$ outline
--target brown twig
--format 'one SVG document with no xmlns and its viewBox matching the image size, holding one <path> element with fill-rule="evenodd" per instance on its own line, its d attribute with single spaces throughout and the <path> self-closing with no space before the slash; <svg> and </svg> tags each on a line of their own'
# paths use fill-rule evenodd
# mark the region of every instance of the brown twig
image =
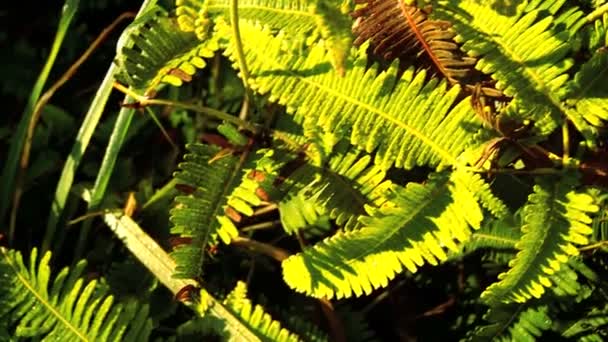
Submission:
<svg viewBox="0 0 608 342">
<path fill-rule="evenodd" d="M 20 170 L 16 180 L 15 190 L 13 196 L 13 207 L 11 212 L 9 234 L 10 240 L 13 240 L 16 223 L 16 216 L 18 211 L 27 169 L 29 164 L 33 135 L 38 122 L 45 106 L 60 87 L 73 77 L 80 67 L 91 55 L 123 21 L 133 18 L 137 15 L 133 12 L 125 12 L 118 17 L 108 26 L 104 29 L 81 56 L 70 67 L 40 98 L 36 104 L 29 123 L 19 165 Z"/>
</svg>

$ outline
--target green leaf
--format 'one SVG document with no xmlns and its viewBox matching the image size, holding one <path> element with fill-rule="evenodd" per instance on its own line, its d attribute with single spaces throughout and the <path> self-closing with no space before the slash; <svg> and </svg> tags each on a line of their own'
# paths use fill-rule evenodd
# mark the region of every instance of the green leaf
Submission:
<svg viewBox="0 0 608 342">
<path fill-rule="evenodd" d="M 387 285 L 389 281 L 406 268 L 413 273 L 426 262 L 435 265 L 448 258 L 444 248 L 454 251 L 458 250 L 457 241 L 462 242 L 469 239 L 472 229 L 478 229 L 483 218 L 482 209 L 473 191 L 479 178 L 465 172 L 455 172 L 451 175 L 434 174 L 425 185 L 409 183 L 406 188 L 394 187 L 388 202 L 380 208 L 370 212 L 370 216 L 362 218 L 363 228 L 348 232 L 338 232 L 332 237 L 285 260 L 282 265 L 284 278 L 287 284 L 296 291 L 321 298 L 340 298 L 369 294 L 373 290 Z"/>
<path fill-rule="evenodd" d="M 81 276 L 86 266 L 85 260 L 77 263 L 72 270 L 64 268 L 52 280 L 49 262 L 52 254 L 48 252 L 39 260 L 37 249 L 32 249 L 29 265 L 25 264 L 19 252 L 2 248 L 0 264 L 0 305 L 0 328 L 10 329 L 16 337 L 27 338 L 44 338 L 49 340 L 120 341 L 140 341 L 148 339 L 152 328 L 152 322 L 148 318 L 148 306 L 139 306 L 133 302 L 127 305 L 115 304 L 112 296 L 108 294 L 107 288 L 97 286 L 97 280 L 85 283 Z"/>
<path fill-rule="evenodd" d="M 523 235 L 516 246 L 520 251 L 510 263 L 510 270 L 498 276 L 500 281 L 491 285 L 481 296 L 482 300 L 490 303 L 505 302 L 524 302 L 533 297 L 540 298 L 544 292 L 545 288 L 561 284 L 553 284 L 549 278 L 561 269 L 568 270 L 567 262 L 569 257 L 578 255 L 578 250 L 574 244 L 582 245 L 588 243 L 588 237 L 593 231 L 590 226 L 592 220 L 589 214 L 597 212 L 598 208 L 593 197 L 584 192 L 575 190 L 577 185 L 576 179 L 569 177 L 551 181 L 550 177 L 537 180 L 533 193 L 528 197 L 528 203 L 524 208 L 524 224 L 522 228 Z M 562 279 L 566 285 L 574 279 Z"/>
</svg>

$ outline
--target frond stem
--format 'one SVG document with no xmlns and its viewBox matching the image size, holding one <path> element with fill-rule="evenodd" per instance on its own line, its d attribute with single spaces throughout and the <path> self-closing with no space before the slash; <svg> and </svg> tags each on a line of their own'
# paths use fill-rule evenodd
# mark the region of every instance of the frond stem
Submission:
<svg viewBox="0 0 608 342">
<path fill-rule="evenodd" d="M 232 240 L 231 244 L 240 247 L 252 250 L 261 254 L 266 255 L 274 259 L 279 262 L 281 262 L 289 257 L 291 255 L 288 251 L 278 247 L 251 239 L 243 237 L 237 237 Z"/>
<path fill-rule="evenodd" d="M 173 106 L 205 114 L 211 117 L 226 121 L 242 127 L 254 133 L 258 133 L 259 127 L 253 124 L 229 114 L 209 107 L 188 104 L 182 102 L 160 99 L 151 99 L 147 97 L 136 93 L 132 90 L 117 82 L 114 82 L 114 88 L 135 99 L 141 106 L 158 105 Z"/>
<path fill-rule="evenodd" d="M 580 252 L 598 249 L 605 247 L 608 247 L 608 240 L 604 240 L 596 243 L 581 247 L 579 250 Z"/>
<path fill-rule="evenodd" d="M 234 38 L 237 55 L 237 59 L 239 64 L 243 78 L 243 81 L 245 85 L 245 88 L 248 88 L 248 81 L 250 76 L 246 62 L 239 28 L 238 13 L 238 0 L 231 0 L 230 14 L 231 18 L 231 24 L 233 31 Z"/>
<path fill-rule="evenodd" d="M 255 224 L 241 228 L 241 232 L 249 232 L 258 230 L 271 229 L 277 227 L 281 225 L 281 221 L 279 220 L 273 220 L 275 221 L 264 222 L 256 224 Z"/>
</svg>

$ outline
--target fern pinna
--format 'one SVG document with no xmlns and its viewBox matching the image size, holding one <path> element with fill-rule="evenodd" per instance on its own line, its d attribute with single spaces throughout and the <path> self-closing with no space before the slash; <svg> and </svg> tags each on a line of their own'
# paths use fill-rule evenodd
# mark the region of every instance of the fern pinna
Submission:
<svg viewBox="0 0 608 342">
<path fill-rule="evenodd" d="M 152 323 L 148 316 L 148 306 L 140 306 L 135 302 L 120 304 L 114 303 L 114 297 L 108 294 L 108 288 L 99 285 L 95 280 L 85 283 L 81 276 L 86 266 L 86 261 L 79 262 L 73 269 L 65 268 L 52 277 L 49 262 L 52 254 L 48 252 L 39 258 L 37 249 L 33 249 L 28 263 L 24 262 L 22 255 L 16 251 L 3 248 L 0 251 L 0 290 L 1 316 L 0 335 L 47 340 L 78 341 L 139 341 L 148 339 L 152 329 Z M 9 330 L 14 333 L 8 335 Z"/>
<path fill-rule="evenodd" d="M 256 130 L 216 128 L 218 123 L 211 123 L 208 128 L 241 143 L 192 143 L 175 177 L 186 193 L 177 197 L 172 212 L 173 233 L 182 238 L 172 254 L 178 263 L 176 277 L 195 278 L 203 275 L 209 248 L 251 235 L 258 227 L 280 228 L 300 246 L 289 245 L 288 256 L 281 264 L 284 281 L 292 290 L 323 299 L 371 296 L 397 276 L 416 272 L 426 264 L 437 265 L 471 260 L 480 254 L 493 263 L 499 279 L 486 288 L 470 285 L 480 300 L 474 305 L 490 307 L 488 312 L 466 336 L 470 338 L 533 339 L 548 330 L 571 337 L 577 323 L 555 323 L 576 302 L 595 303 L 605 287 L 580 251 L 590 245 L 603 246 L 595 232 L 594 216 L 603 209 L 604 184 L 608 170 L 605 148 L 608 86 L 600 81 L 608 69 L 605 7 L 598 2 L 582 6 L 562 0 L 500 1 L 414 1 L 392 0 L 344 1 L 331 0 L 301 1 L 226 1 L 176 0 L 175 22 L 157 15 L 133 34 L 135 44 L 119 60 L 125 81 L 142 92 L 154 94 L 166 84 L 181 85 L 214 51 L 221 52 L 245 80 L 247 99 L 240 114 Z M 511 134 L 483 124 L 506 119 L 517 124 L 526 134 Z M 152 46 L 163 39 L 175 46 L 171 51 Z M 511 148 L 495 149 L 497 138 Z M 234 32 L 237 8 L 240 40 Z M 605 307 L 594 306 L 595 311 L 605 314 Z"/>
</svg>

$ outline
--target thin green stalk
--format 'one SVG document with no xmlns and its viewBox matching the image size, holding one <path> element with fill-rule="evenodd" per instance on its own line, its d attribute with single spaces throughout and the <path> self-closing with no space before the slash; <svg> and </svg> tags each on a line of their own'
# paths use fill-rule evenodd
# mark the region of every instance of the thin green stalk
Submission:
<svg viewBox="0 0 608 342">
<path fill-rule="evenodd" d="M 44 108 L 56 92 L 60 88 L 71 79 L 82 65 L 90 56 L 107 38 L 109 34 L 113 32 L 116 27 L 125 20 L 135 17 L 133 12 L 125 12 L 117 18 L 107 27 L 102 32 L 90 45 L 87 49 L 70 67 L 40 98 L 36 105 L 29 121 L 20 161 L 20 170 L 15 182 L 15 186 L 13 198 L 13 207 L 10 222 L 9 237 L 12 237 L 16 226 L 16 220 L 24 185 L 30 158 L 33 136 L 38 122 L 42 114 Z"/>
<path fill-rule="evenodd" d="M 231 4 L 230 11 L 231 21 L 235 43 L 237 55 L 237 60 L 243 77 L 243 81 L 246 89 L 249 89 L 248 85 L 248 81 L 250 76 L 247 66 L 244 52 L 241 37 L 239 28 L 238 13 L 238 0 L 231 0 Z"/>
<path fill-rule="evenodd" d="M 101 85 L 98 89 L 77 135 L 75 142 L 63 168 L 54 196 L 44 238 L 42 244 L 42 248 L 43 252 L 49 249 L 53 241 L 58 222 L 64 210 L 68 195 L 73 183 L 75 173 L 81 161 L 87 147 L 104 110 L 112 89 L 115 74 L 119 70 L 113 61 L 106 73 Z M 144 0 L 137 15 L 139 17 L 146 12 L 148 8 L 155 4 L 156 0 Z M 121 39 L 118 44 L 118 50 L 120 50 L 125 40 Z"/>
<path fill-rule="evenodd" d="M 75 15 L 79 4 L 79 0 L 66 0 L 64 4 L 58 27 L 51 49 L 50 53 L 42 70 L 31 92 L 26 106 L 22 115 L 14 136 L 12 137 L 8 157 L 5 162 L 1 177 L 2 181 L 2 187 L 0 187 L 0 221 L 3 221 L 10 204 L 10 199 L 14 190 L 15 182 L 15 177 L 19 164 L 20 157 L 25 141 L 28 126 L 34 112 L 35 105 L 38 101 L 55 61 L 68 29 Z M 11 235 L 8 240 L 12 239 Z"/>
<path fill-rule="evenodd" d="M 100 168 L 95 181 L 91 194 L 91 199 L 88 205 L 87 212 L 93 212 L 98 211 L 102 202 L 104 196 L 121 148 L 123 144 L 131 123 L 133 115 L 135 110 L 124 106 L 119 113 L 112 133 Z M 81 231 L 80 232 L 77 244 L 75 249 L 74 260 L 80 260 L 84 251 L 92 223 L 91 218 L 84 221 Z M 130 103 L 130 98 L 128 98 L 126 103 Z"/>
<path fill-rule="evenodd" d="M 173 178 L 161 188 L 156 191 L 140 209 L 145 210 L 150 207 L 169 196 L 170 196 L 176 191 L 175 187 L 177 184 L 177 179 Z"/>
<path fill-rule="evenodd" d="M 120 84 L 115 82 L 114 87 L 118 90 L 130 96 L 138 102 L 140 106 L 160 105 L 176 107 L 204 114 L 210 117 L 229 122 L 242 127 L 254 133 L 259 132 L 259 128 L 255 125 L 232 115 L 209 107 L 190 104 L 169 100 L 159 99 L 150 99 L 145 96 L 140 95 Z"/>
</svg>

